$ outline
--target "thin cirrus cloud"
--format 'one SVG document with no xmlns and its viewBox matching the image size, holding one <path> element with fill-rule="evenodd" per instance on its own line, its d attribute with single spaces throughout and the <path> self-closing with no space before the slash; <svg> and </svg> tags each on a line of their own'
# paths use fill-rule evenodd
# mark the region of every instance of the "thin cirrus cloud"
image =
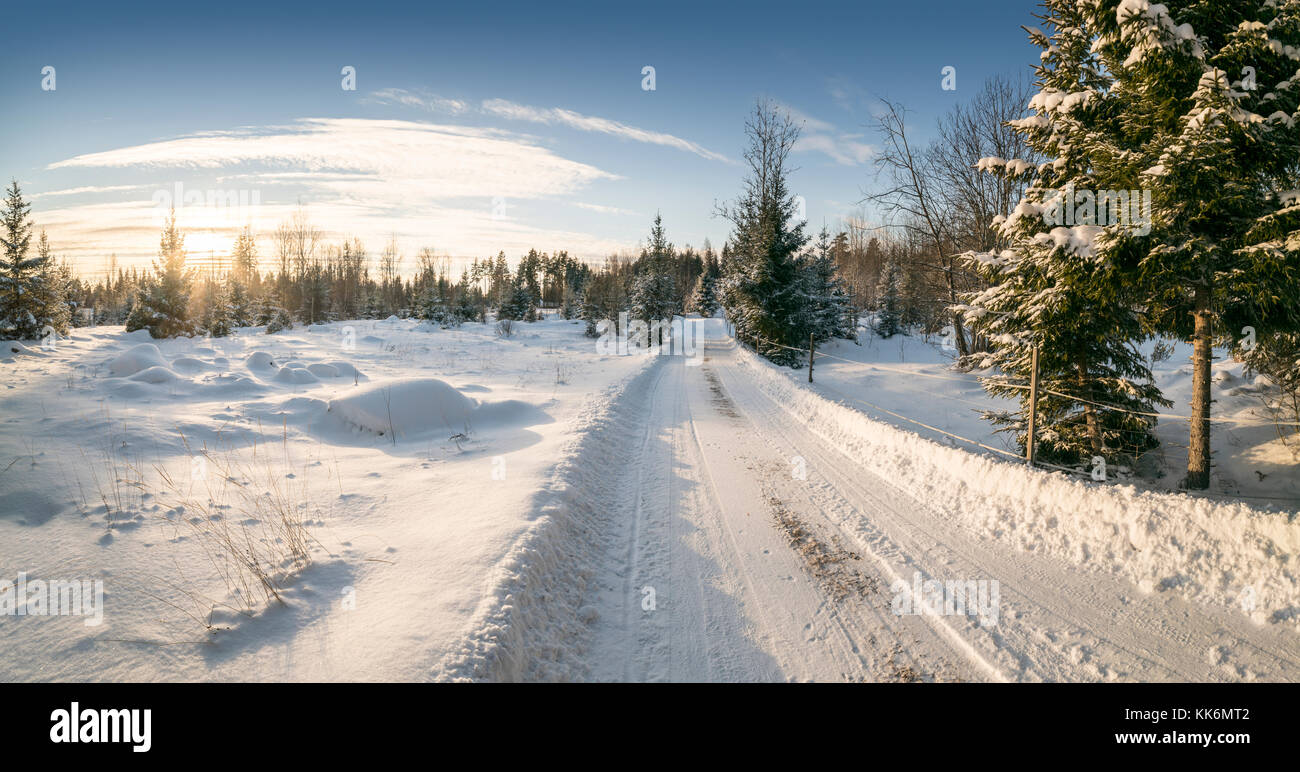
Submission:
<svg viewBox="0 0 1300 772">
<path fill-rule="evenodd" d="M 613 206 L 604 205 L 581 202 L 573 202 L 576 207 L 603 214 L 608 214 L 638 216 L 638 213 L 625 209 Z"/>
<path fill-rule="evenodd" d="M 874 156 L 876 148 L 870 144 L 861 141 L 863 134 L 844 132 L 832 124 L 810 116 L 790 106 L 778 103 L 779 108 L 788 113 L 795 123 L 801 125 L 801 133 L 794 149 L 801 152 L 819 152 L 827 156 L 841 166 L 856 166 L 864 164 Z"/>
<path fill-rule="evenodd" d="M 705 159 L 735 165 L 735 160 L 688 140 L 671 134 L 644 129 L 609 119 L 587 115 L 561 108 L 542 108 L 524 105 L 502 99 L 489 99 L 481 102 L 476 109 L 479 113 L 504 119 L 553 126 L 563 126 L 581 131 L 600 133 L 626 140 L 672 148 L 694 154 Z M 468 103 L 424 92 L 393 88 L 388 88 L 370 94 L 365 101 L 383 104 L 395 104 L 454 115 L 464 114 L 474 109 Z"/>
<path fill-rule="evenodd" d="M 113 186 L 85 186 L 48 191 L 32 194 L 28 197 L 32 199 L 75 195 L 100 194 L 142 189 L 142 185 L 117 185 Z"/>
<path fill-rule="evenodd" d="M 384 104 L 396 104 L 455 115 L 466 113 L 471 109 L 469 103 L 459 100 L 445 98 L 425 92 L 414 92 L 397 88 L 387 88 L 372 93 L 363 101 L 371 103 Z"/>
<path fill-rule="evenodd" d="M 499 197 L 531 198 L 567 194 L 597 180 L 618 178 L 593 166 L 564 158 L 525 138 L 495 130 L 389 120 L 307 118 L 291 126 L 204 133 L 74 157 L 48 165 L 47 169 L 109 167 L 216 169 L 244 164 L 260 164 L 269 172 L 299 172 L 301 184 L 336 191 L 342 183 L 354 195 L 377 196 L 377 200 L 410 201 L 413 194 L 420 198 Z"/>
<path fill-rule="evenodd" d="M 154 189 L 149 199 L 90 204 L 45 211 L 40 220 L 58 231 L 59 244 L 73 256 L 84 250 L 144 257 L 157 245 L 159 195 L 183 178 L 186 190 L 204 185 L 190 181 L 201 177 L 219 186 L 259 194 L 237 211 L 212 212 L 210 206 L 177 204 L 180 223 L 195 230 L 190 245 L 223 251 L 236 231 L 247 222 L 263 232 L 272 229 L 301 199 L 317 222 L 381 243 L 393 232 L 405 233 L 411 242 L 435 243 L 439 248 L 461 255 L 550 244 L 578 252 L 598 253 L 619 246 L 572 230 L 546 230 L 499 215 L 522 201 L 566 197 L 596 182 L 620 178 L 592 165 L 564 158 L 530 137 L 499 130 L 394 120 L 306 118 L 287 125 L 201 133 L 71 157 L 48 165 L 47 170 L 101 170 L 167 178 L 152 184 L 73 188 L 45 194 L 93 194 L 133 188 Z"/>
</svg>

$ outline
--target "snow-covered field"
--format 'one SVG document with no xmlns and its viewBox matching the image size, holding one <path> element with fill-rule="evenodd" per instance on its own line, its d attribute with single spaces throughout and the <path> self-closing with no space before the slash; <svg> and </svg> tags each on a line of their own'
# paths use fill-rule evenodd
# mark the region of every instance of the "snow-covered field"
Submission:
<svg viewBox="0 0 1300 772">
<path fill-rule="evenodd" d="M 827 395 L 838 395 L 878 420 L 978 454 L 987 451 L 872 408 L 878 407 L 1000 450 L 1018 453 L 1010 436 L 995 434 L 993 425 L 980 417 L 980 410 L 1019 410 L 1018 403 L 989 396 L 980 385 L 978 374 L 950 370 L 956 350 L 945 350 L 940 337 L 898 336 L 882 340 L 865 326 L 859 329 L 861 343 L 839 340 L 820 350 L 815 369 L 816 381 Z M 1284 442 L 1264 403 L 1270 391 L 1266 378 L 1246 375 L 1243 365 L 1216 348 L 1213 369 L 1212 447 L 1214 464 L 1210 496 L 1221 499 L 1246 499 L 1259 508 L 1300 509 L 1300 434 Z M 1189 424 L 1182 417 L 1190 414 L 1191 383 L 1190 344 L 1174 340 L 1172 356 L 1151 366 L 1157 384 L 1174 406 L 1163 410 L 1156 431 L 1162 446 L 1141 459 L 1138 475 L 1119 475 L 1153 490 L 1176 490 L 1185 473 Z M 1149 357 L 1154 343 L 1147 343 L 1142 352 Z"/>
<path fill-rule="evenodd" d="M 50 351 L 4 343 L 0 451 L 0 574 L 6 581 L 103 580 L 103 617 L 0 615 L 0 680 L 1293 680 L 1300 677 L 1299 485 L 1271 426 L 1220 428 L 1216 497 L 1173 493 L 1178 448 L 1165 450 L 1164 479 L 1100 483 L 1022 466 L 898 417 L 1002 448 L 975 409 L 992 406 L 973 376 L 953 373 L 941 347 L 910 337 L 829 345 L 809 386 L 806 371 L 776 369 L 726 340 L 720 319 L 703 323 L 710 341 L 702 362 L 675 356 L 604 356 L 576 322 L 519 323 L 509 339 L 478 323 L 449 331 L 393 319 L 336 323 L 266 335 L 249 328 L 230 338 L 153 340 L 114 327 L 80 329 Z M 995 617 L 894 614 L 898 584 L 914 577 L 1001 582 Z M 1255 385 L 1242 381 L 1216 403 L 1219 414 L 1254 420 Z M 1158 374 L 1168 395 L 1185 403 L 1188 378 L 1177 353 Z M 1186 425 L 1172 418 L 1159 431 L 1172 445 Z M 1241 379 L 1239 364 L 1219 363 L 1218 378 Z M 1261 499 L 1225 501 L 1235 489 Z"/>
<path fill-rule="evenodd" d="M 0 680 L 222 680 L 421 679 L 489 613 L 509 555 L 545 515 L 536 499 L 582 426 L 624 380 L 648 364 L 643 357 L 600 357 L 579 324 L 555 320 L 519 326 L 511 339 L 500 339 L 490 324 L 442 330 L 396 320 L 318 325 L 268 336 L 249 328 L 230 338 L 161 340 L 111 327 L 78 329 L 53 351 L 4 352 L 0 460 L 0 564 L 5 580 L 104 580 L 104 623 L 87 627 L 79 616 L 0 616 Z M 235 567 L 222 539 L 259 545 L 266 560 L 292 561 L 287 545 L 295 532 L 305 533 L 311 564 L 280 590 L 287 604 L 271 601 Z M 304 529 L 280 527 L 284 507 L 302 515 Z"/>
</svg>

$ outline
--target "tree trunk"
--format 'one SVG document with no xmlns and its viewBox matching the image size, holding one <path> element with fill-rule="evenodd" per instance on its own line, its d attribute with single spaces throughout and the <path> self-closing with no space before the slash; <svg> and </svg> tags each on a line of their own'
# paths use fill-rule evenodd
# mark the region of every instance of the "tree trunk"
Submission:
<svg viewBox="0 0 1300 772">
<path fill-rule="evenodd" d="M 1084 403 L 1084 412 L 1087 430 L 1093 456 L 1097 456 L 1102 454 L 1103 447 L 1100 427 L 1095 405 Z M 1084 394 L 1089 394 L 1087 374 L 1087 369 L 1085 363 L 1079 362 L 1076 366 L 1079 391 Z"/>
<path fill-rule="evenodd" d="M 969 355 L 971 351 L 967 344 L 961 319 L 961 314 L 954 311 L 952 317 L 955 337 L 955 341 L 958 351 L 959 357 L 965 357 Z"/>
<path fill-rule="evenodd" d="M 952 311 L 951 315 L 954 331 L 955 341 L 959 356 L 964 358 L 970 354 L 970 350 L 967 345 L 964 332 L 961 313 L 957 311 Z M 945 270 L 951 305 L 957 305 L 957 293 L 955 287 L 955 282 L 951 265 Z"/>
<path fill-rule="evenodd" d="M 1211 302 L 1211 292 L 1209 286 L 1198 286 L 1194 293 L 1193 374 L 1193 387 L 1188 466 L 1185 484 L 1186 489 L 1203 490 L 1209 488 L 1211 459 L 1210 432 L 1212 335 Z"/>
</svg>

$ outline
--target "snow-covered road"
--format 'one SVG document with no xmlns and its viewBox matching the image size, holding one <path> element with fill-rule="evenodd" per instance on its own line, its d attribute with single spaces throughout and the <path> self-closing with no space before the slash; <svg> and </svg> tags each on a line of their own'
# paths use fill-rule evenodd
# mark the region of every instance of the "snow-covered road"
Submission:
<svg viewBox="0 0 1300 772">
<path fill-rule="evenodd" d="M 1193 603 L 1167 592 L 1146 593 L 1119 578 L 1080 570 L 1060 558 L 1023 552 L 959 529 L 873 471 L 870 458 L 853 458 L 824 441 L 756 385 L 730 342 L 710 341 L 703 364 L 693 368 L 681 357 L 662 357 L 619 399 L 621 410 L 635 410 L 637 432 L 611 486 L 609 548 L 595 574 L 584 616 L 594 621 L 584 657 L 591 678 L 610 681 L 697 680 L 1151 681 L 1294 680 L 1300 677 L 1300 657 L 1294 634 L 1277 626 L 1258 625 L 1233 610 Z M 993 613 L 897 614 L 901 586 L 929 580 L 983 589 L 997 601 Z"/>
</svg>

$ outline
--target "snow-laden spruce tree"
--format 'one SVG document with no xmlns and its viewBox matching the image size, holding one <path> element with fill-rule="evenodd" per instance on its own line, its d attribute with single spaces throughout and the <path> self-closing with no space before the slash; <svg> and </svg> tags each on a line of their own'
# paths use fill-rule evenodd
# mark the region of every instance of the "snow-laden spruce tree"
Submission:
<svg viewBox="0 0 1300 772">
<path fill-rule="evenodd" d="M 1300 459 L 1300 408 L 1300 333 L 1277 333 L 1255 341 L 1253 346 L 1239 345 L 1236 352 L 1243 358 L 1247 371 L 1266 376 L 1277 391 L 1266 393 L 1263 397 L 1266 406 L 1274 416 L 1279 435 L 1287 445 L 1291 446 L 1293 455 Z"/>
<path fill-rule="evenodd" d="M 37 259 L 41 262 L 33 277 L 31 292 L 33 296 L 33 305 L 37 310 L 37 321 L 42 337 L 49 333 L 66 334 L 72 323 L 72 311 L 68 301 L 75 279 L 69 265 L 55 261 L 46 233 L 43 229 L 37 243 Z"/>
<path fill-rule="evenodd" d="M 567 282 L 563 286 L 561 292 L 561 300 L 560 317 L 566 320 L 572 320 L 580 317 L 582 308 L 581 304 L 582 292 L 581 287 Z"/>
<path fill-rule="evenodd" d="M 718 259 L 706 240 L 704 254 L 704 269 L 698 278 L 690 300 L 690 308 L 706 318 L 712 318 L 720 306 L 719 288 L 718 284 L 721 274 L 721 268 Z"/>
<path fill-rule="evenodd" d="M 1249 326 L 1261 337 L 1300 331 L 1300 90 L 1300 3 L 1295 0 L 1250 0 L 1150 3 L 1145 0 L 1100 3 L 1092 12 L 1100 32 L 1096 53 L 1111 77 L 1108 134 L 1119 139 L 1105 144 L 1113 166 L 1127 168 L 1153 196 L 1152 233 L 1130 245 L 1151 323 L 1160 332 L 1192 339 L 1194 345 L 1190 440 L 1186 487 L 1200 490 L 1210 485 L 1210 429 L 1212 344 L 1234 340 Z"/>
<path fill-rule="evenodd" d="M 791 117 L 770 102 L 760 101 L 745 126 L 749 142 L 743 156 L 749 168 L 741 198 L 718 212 L 732 223 L 728 257 L 724 264 L 722 303 L 739 339 L 773 362 L 797 367 L 807 356 L 791 348 L 806 348 L 809 331 L 804 323 L 806 299 L 799 255 L 809 237 L 804 233 L 805 221 L 798 219 L 797 200 L 789 188 L 789 155 L 800 133 Z"/>
<path fill-rule="evenodd" d="M 597 326 L 601 318 L 600 310 L 593 298 L 592 287 L 589 283 L 583 290 L 580 302 L 581 308 L 581 318 L 584 323 L 584 335 L 591 338 L 599 338 Z"/>
<path fill-rule="evenodd" d="M 877 291 L 877 305 L 874 328 L 878 335 L 886 339 L 903 332 L 902 315 L 903 317 L 902 272 L 897 260 L 889 259 L 882 268 Z"/>
<path fill-rule="evenodd" d="M 66 288 L 59 266 L 54 261 L 44 231 L 34 253 L 31 247 L 34 226 L 29 218 L 30 204 L 25 200 L 17 183 L 13 181 L 6 193 L 0 213 L 0 284 L 0 337 L 19 339 L 38 339 L 51 329 L 60 334 L 67 332 L 70 320 L 65 294 Z"/>
<path fill-rule="evenodd" d="M 840 276 L 832 246 L 833 242 L 827 228 L 823 226 L 813 247 L 803 258 L 802 264 L 804 279 L 805 308 L 807 324 L 817 342 L 824 342 L 835 338 L 856 339 L 856 330 L 849 322 L 852 316 L 850 309 L 851 304 L 846 287 Z"/>
<path fill-rule="evenodd" d="M 417 312 L 420 318 L 443 327 L 458 326 L 459 321 L 450 305 L 449 300 L 446 296 L 446 289 L 445 282 L 439 281 L 432 281 L 428 286 L 419 302 Z"/>
<path fill-rule="evenodd" d="M 256 325 L 265 326 L 265 334 L 274 334 L 280 331 L 293 328 L 292 317 L 284 306 L 278 291 L 273 290 L 259 300 L 255 319 Z"/>
<path fill-rule="evenodd" d="M 201 327 L 206 334 L 212 337 L 224 337 L 229 336 L 237 325 L 235 319 L 235 313 L 231 295 L 230 281 L 218 286 L 215 286 L 204 313 L 201 323 Z"/>
<path fill-rule="evenodd" d="M 384 318 L 383 295 L 380 285 L 373 285 L 366 293 L 363 306 L 362 318 L 371 320 Z"/>
<path fill-rule="evenodd" d="M 642 320 L 650 328 L 657 321 L 669 322 L 680 310 L 677 306 L 676 282 L 672 274 L 672 262 L 675 247 L 667 240 L 661 217 L 658 213 L 653 224 L 648 242 L 634 266 L 635 273 L 629 290 L 630 318 Z M 661 338 L 665 333 L 661 326 L 659 334 Z M 662 339 L 652 343 L 664 343 Z"/>
<path fill-rule="evenodd" d="M 177 228 L 174 209 L 166 221 L 160 240 L 159 258 L 154 262 L 154 273 L 142 282 L 126 322 L 127 332 L 147 328 L 154 339 L 193 334 L 196 329 L 189 315 L 189 308 L 192 277 L 186 267 L 186 253 L 184 247 L 184 237 Z"/>
<path fill-rule="evenodd" d="M 1130 215 L 1143 198 L 1129 191 L 1139 187 L 1140 171 L 1125 148 L 1120 116 L 1130 106 L 1115 98 L 1113 74 L 1093 46 L 1107 26 L 1099 20 L 1101 3 L 1047 0 L 1042 18 L 1048 30 L 1030 29 L 1030 39 L 1044 51 L 1036 68 L 1038 93 L 1029 101 L 1032 114 L 1012 124 L 1045 161 L 1036 165 L 1020 159 L 982 158 L 979 168 L 1014 179 L 1029 179 L 1025 196 L 1008 217 L 993 220 L 1007 246 L 995 252 L 967 255 L 968 264 L 990 286 L 968 295 L 961 309 L 968 324 L 989 341 L 989 349 L 963 357 L 964 366 L 998 371 L 984 382 L 991 394 L 1019 399 L 1023 408 L 1017 413 L 991 411 L 985 415 L 1025 446 L 1032 353 L 1036 346 L 1039 354 L 1038 457 L 1064 464 L 1086 463 L 1094 455 L 1114 460 L 1130 459 L 1156 445 L 1151 414 L 1163 400 L 1134 344 L 1147 334 L 1135 281 L 1135 252 L 1143 241 L 1143 223 Z"/>
<path fill-rule="evenodd" d="M 235 327 L 245 327 L 254 324 L 255 310 L 254 303 L 243 281 L 232 275 L 226 279 L 226 288 L 232 323 Z"/>
<path fill-rule="evenodd" d="M 698 278 L 691 297 L 691 306 L 701 317 L 712 318 L 716 313 L 719 307 L 717 283 L 718 277 L 705 270 Z"/>
<path fill-rule="evenodd" d="M 526 304 L 527 310 L 519 319 L 530 322 L 536 321 L 539 316 L 538 311 L 542 303 L 541 276 L 545 267 L 545 255 L 540 254 L 534 249 L 530 249 L 528 253 L 522 257 L 515 273 L 514 284 L 516 294 L 521 289 L 528 294 Z"/>
<path fill-rule="evenodd" d="M 537 320 L 537 308 L 534 294 L 530 289 L 527 281 L 522 272 L 519 272 L 511 288 L 499 305 L 497 316 L 497 320 L 523 321 L 532 322 Z"/>
<path fill-rule="evenodd" d="M 649 326 L 658 321 L 669 322 L 678 311 L 675 290 L 675 282 L 673 276 L 665 271 L 651 268 L 634 275 L 630 289 L 630 318 L 644 321 Z"/>
</svg>

